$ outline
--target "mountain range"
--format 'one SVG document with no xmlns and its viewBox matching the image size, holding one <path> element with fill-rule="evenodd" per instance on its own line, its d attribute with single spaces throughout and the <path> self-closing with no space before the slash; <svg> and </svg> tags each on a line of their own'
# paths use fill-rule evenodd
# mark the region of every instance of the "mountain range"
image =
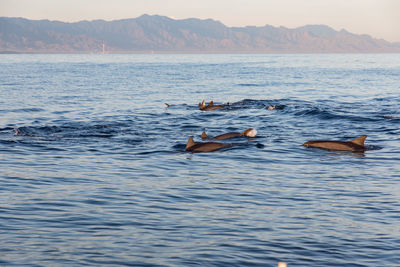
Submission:
<svg viewBox="0 0 400 267">
<path fill-rule="evenodd" d="M 165 53 L 179 52 L 184 53 L 392 53 L 400 52 L 400 43 L 392 43 L 366 35 L 353 34 L 343 29 L 338 32 L 327 25 L 309 25 L 292 29 L 267 25 L 262 27 L 251 26 L 241 27 L 228 27 L 220 22 L 210 19 L 203 20 L 194 18 L 178 20 L 163 16 L 153 15 L 143 15 L 137 18 L 110 21 L 98 20 L 69 23 L 65 22 L 44 20 L 31 20 L 19 18 L 0 17 L 0 52 L 45 53 L 102 53 L 104 48 L 106 53 L 148 53 L 152 52 Z"/>
</svg>

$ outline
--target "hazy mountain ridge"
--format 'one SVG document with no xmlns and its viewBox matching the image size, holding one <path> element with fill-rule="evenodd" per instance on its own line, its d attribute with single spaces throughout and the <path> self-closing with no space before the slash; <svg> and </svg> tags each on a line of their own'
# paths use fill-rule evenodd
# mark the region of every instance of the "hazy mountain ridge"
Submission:
<svg viewBox="0 0 400 267">
<path fill-rule="evenodd" d="M 72 23 L 44 20 L 30 20 L 22 18 L 0 17 L 0 51 L 35 52 L 68 53 L 101 53 L 103 41 L 107 52 L 201 52 L 216 53 L 220 52 L 247 53 L 351 53 L 400 52 L 400 43 L 391 43 L 381 39 L 375 39 L 368 35 L 358 35 L 350 33 L 345 30 L 337 31 L 325 25 L 309 25 L 293 29 L 269 26 L 259 27 L 252 26 L 242 27 L 228 27 L 218 21 L 209 19 L 205 20 L 193 19 L 176 20 L 163 16 L 156 16 L 143 15 L 137 18 L 110 21 L 98 20 Z"/>
</svg>

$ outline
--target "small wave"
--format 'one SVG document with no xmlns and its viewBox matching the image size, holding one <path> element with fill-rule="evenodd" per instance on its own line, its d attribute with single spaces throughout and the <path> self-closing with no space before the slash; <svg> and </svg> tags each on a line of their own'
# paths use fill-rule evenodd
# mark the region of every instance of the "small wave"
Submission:
<svg viewBox="0 0 400 267">
<path fill-rule="evenodd" d="M 400 122 L 400 116 L 392 115 L 383 115 L 383 118 L 388 121 L 392 123 L 395 123 Z"/>
<path fill-rule="evenodd" d="M 6 127 L 4 128 L 0 128 L 0 132 L 8 132 L 13 130 L 15 128 L 10 127 Z"/>
<path fill-rule="evenodd" d="M 136 155 L 148 155 L 155 154 L 164 153 L 168 153 L 166 154 L 172 153 L 171 151 L 167 150 L 157 150 L 153 151 L 144 151 L 136 153 Z"/>
<path fill-rule="evenodd" d="M 119 130 L 119 126 L 105 124 L 101 125 L 97 124 L 93 125 L 87 124 L 80 124 L 72 123 L 59 126 L 55 125 L 45 126 L 25 126 L 19 127 L 14 129 L 14 135 L 18 136 L 46 138 L 110 138 L 118 134 Z"/>
<path fill-rule="evenodd" d="M 142 143 L 143 143 L 144 140 L 142 139 L 132 139 L 124 138 L 123 140 L 122 138 L 122 143 L 132 145 L 138 145 Z"/>
<path fill-rule="evenodd" d="M 60 115 L 64 114 L 67 114 L 71 112 L 72 111 L 67 111 L 63 110 L 61 111 L 57 111 L 51 112 L 54 114 L 59 115 L 62 114 Z"/>
<path fill-rule="evenodd" d="M 54 126 L 32 127 L 34 126 L 22 126 L 24 127 L 15 128 L 14 131 L 14 135 L 17 136 L 27 136 L 31 137 L 48 135 L 56 133 L 61 131 L 62 130 L 55 126 Z"/>
<path fill-rule="evenodd" d="M 16 144 L 17 142 L 13 140 L 0 140 L 0 144 L 8 145 L 12 144 Z"/>
<path fill-rule="evenodd" d="M 42 112 L 46 110 L 39 108 L 21 108 L 19 109 L 10 109 L 0 110 L 0 113 L 29 113 Z"/>
<path fill-rule="evenodd" d="M 367 145 L 365 146 L 367 150 L 367 151 L 374 150 L 380 150 L 384 148 L 382 146 L 374 145 Z"/>
<path fill-rule="evenodd" d="M 260 87 L 265 86 L 264 84 L 260 84 L 246 83 L 240 83 L 236 85 L 239 85 L 237 86 L 250 87 Z"/>
<path fill-rule="evenodd" d="M 296 116 L 308 116 L 317 117 L 322 120 L 344 120 L 356 122 L 372 122 L 377 121 L 380 119 L 375 116 L 371 116 L 369 117 L 352 114 L 347 110 L 340 110 L 339 112 L 330 108 L 329 106 L 325 107 L 316 106 L 312 106 L 306 108 L 299 111 L 294 112 L 295 117 Z"/>
</svg>

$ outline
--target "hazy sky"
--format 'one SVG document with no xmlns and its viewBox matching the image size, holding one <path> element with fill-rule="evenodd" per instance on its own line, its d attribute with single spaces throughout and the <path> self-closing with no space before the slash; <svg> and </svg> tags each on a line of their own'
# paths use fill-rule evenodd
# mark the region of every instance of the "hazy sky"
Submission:
<svg viewBox="0 0 400 267">
<path fill-rule="evenodd" d="M 351 32 L 359 34 L 369 34 L 377 38 L 383 38 L 389 41 L 400 42 L 400 0 L 0 0 L 0 16 L 13 17 L 22 17 L 32 19 L 42 19 L 57 20 L 69 22 L 98 19 L 111 20 L 137 17 L 143 14 L 162 15 L 178 19 L 190 18 L 194 17 L 203 19 L 210 18 L 220 21 L 228 26 L 245 26 L 249 25 L 260 26 L 269 25 L 293 28 L 309 24 L 325 24 L 339 30 L 343 28 Z"/>
</svg>

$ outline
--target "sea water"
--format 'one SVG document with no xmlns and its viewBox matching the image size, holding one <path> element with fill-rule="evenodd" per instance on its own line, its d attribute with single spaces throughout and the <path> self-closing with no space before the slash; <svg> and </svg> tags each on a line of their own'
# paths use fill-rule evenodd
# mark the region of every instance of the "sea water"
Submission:
<svg viewBox="0 0 400 267">
<path fill-rule="evenodd" d="M 0 266 L 276 266 L 280 260 L 292 266 L 400 266 L 400 54 L 210 55 L 0 55 Z M 234 146 L 211 153 L 185 153 L 185 146 L 190 135 L 198 143 L 203 129 L 209 136 L 242 131 L 252 127 L 259 132 L 255 138 L 238 138 L 222 141 Z M 365 153 L 337 152 L 306 148 L 301 145 L 310 139 L 350 140 L 367 134 Z M 197 104 L 203 100 L 226 105 L 224 109 L 207 112 L 200 111 Z"/>
</svg>

